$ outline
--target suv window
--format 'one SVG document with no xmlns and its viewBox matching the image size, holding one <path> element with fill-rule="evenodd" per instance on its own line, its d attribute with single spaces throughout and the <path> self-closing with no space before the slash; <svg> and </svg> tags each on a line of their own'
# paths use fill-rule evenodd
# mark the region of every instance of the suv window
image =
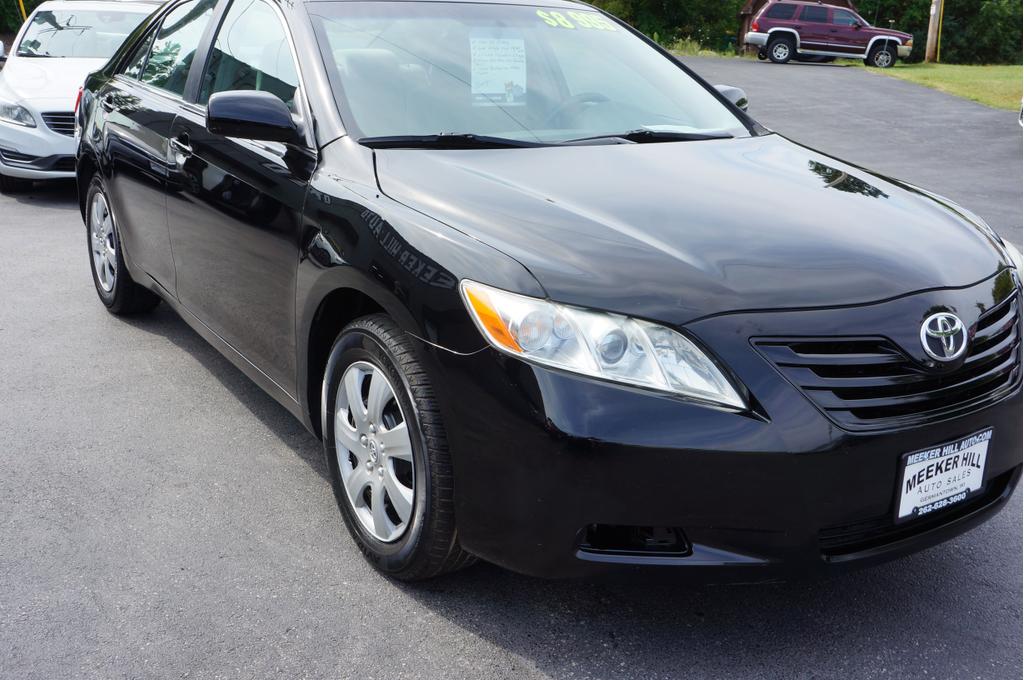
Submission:
<svg viewBox="0 0 1024 680">
<path fill-rule="evenodd" d="M 853 26 L 861 23 L 859 19 L 853 14 L 845 10 L 835 9 L 833 12 L 832 24 L 844 26 Z"/>
<path fill-rule="evenodd" d="M 780 4 L 775 4 L 768 8 L 764 15 L 767 18 L 783 20 L 788 20 L 794 17 L 797 7 L 796 5 L 782 3 Z"/>
<path fill-rule="evenodd" d="M 203 34 L 212 15 L 215 0 L 191 0 L 174 9 L 165 17 L 157 34 L 141 77 L 141 81 L 180 96 L 184 94 L 185 86 L 191 64 Z"/>
<path fill-rule="evenodd" d="M 828 10 L 826 7 L 810 6 L 804 6 L 801 15 L 801 19 L 806 22 L 819 23 L 828 23 Z"/>
<path fill-rule="evenodd" d="M 235 0 L 227 13 L 219 30 L 202 84 L 199 102 L 205 104 L 213 93 L 232 90 L 258 90 L 272 93 L 281 99 L 294 111 L 298 76 L 285 29 L 273 8 L 263 0 Z"/>
</svg>

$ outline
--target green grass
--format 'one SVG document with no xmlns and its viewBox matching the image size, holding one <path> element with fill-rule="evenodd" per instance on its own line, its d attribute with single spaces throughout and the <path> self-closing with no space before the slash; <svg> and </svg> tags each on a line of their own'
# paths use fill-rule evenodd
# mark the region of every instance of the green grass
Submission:
<svg viewBox="0 0 1024 680">
<path fill-rule="evenodd" d="M 954 95 L 962 97 L 996 108 L 1019 110 L 1024 92 L 1024 68 L 1020 65 L 988 65 L 984 66 L 916 63 L 912 64 L 899 63 L 891 69 L 869 69 L 869 71 L 913 82 Z"/>
</svg>

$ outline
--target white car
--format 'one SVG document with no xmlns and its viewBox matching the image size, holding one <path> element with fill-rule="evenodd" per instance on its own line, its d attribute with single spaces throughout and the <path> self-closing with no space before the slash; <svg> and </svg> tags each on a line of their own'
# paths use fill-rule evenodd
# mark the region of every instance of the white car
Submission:
<svg viewBox="0 0 1024 680">
<path fill-rule="evenodd" d="M 87 75 L 103 66 L 127 37 L 160 3 L 143 0 L 52 0 L 43 3 L 28 17 L 15 39 L 0 75 L 0 191 L 9 192 L 27 189 L 33 180 L 73 178 L 75 174 L 74 110 L 78 93 Z"/>
</svg>

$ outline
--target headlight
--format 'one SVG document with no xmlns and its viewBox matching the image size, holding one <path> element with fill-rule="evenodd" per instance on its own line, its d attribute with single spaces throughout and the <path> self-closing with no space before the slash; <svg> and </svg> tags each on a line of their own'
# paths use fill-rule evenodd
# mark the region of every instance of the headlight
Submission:
<svg viewBox="0 0 1024 680">
<path fill-rule="evenodd" d="M 463 279 L 461 286 L 462 295 L 471 315 L 489 343 L 499 350 L 525 360 L 615 382 L 676 394 L 737 408 L 745 408 L 745 401 L 713 361 L 693 343 L 680 333 L 659 325 L 614 314 L 590 311 L 511 293 Z"/>
<path fill-rule="evenodd" d="M 0 121 L 22 126 L 27 127 L 36 127 L 35 120 L 29 111 L 24 107 L 8 101 L 0 100 Z"/>
</svg>

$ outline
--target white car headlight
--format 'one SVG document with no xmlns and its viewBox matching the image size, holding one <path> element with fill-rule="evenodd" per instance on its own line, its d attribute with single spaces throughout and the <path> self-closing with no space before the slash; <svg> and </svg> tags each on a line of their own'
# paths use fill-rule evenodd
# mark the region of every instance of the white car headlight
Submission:
<svg viewBox="0 0 1024 680">
<path fill-rule="evenodd" d="M 0 100 L 0 121 L 22 126 L 27 127 L 36 127 L 36 123 L 31 113 L 23 106 L 4 100 Z"/>
<path fill-rule="evenodd" d="M 1024 262 L 1022 262 L 1022 254 L 1018 248 L 1008 241 L 1002 240 L 1003 246 L 1019 273 L 1024 274 Z"/>
<path fill-rule="evenodd" d="M 498 350 L 525 360 L 615 382 L 671 393 L 741 409 L 747 404 L 729 380 L 710 358 L 685 336 L 669 328 L 641 320 L 608 313 L 591 311 L 507 292 L 464 279 L 461 284 L 461 292 L 472 317 L 488 342 Z"/>
</svg>

